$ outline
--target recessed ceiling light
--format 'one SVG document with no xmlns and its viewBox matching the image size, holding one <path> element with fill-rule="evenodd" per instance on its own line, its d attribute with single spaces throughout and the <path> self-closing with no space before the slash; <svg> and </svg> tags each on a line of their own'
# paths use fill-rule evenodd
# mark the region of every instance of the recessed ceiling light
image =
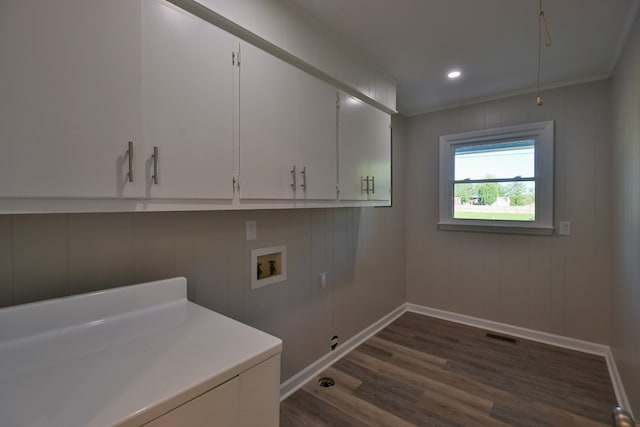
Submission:
<svg viewBox="0 0 640 427">
<path fill-rule="evenodd" d="M 454 70 L 450 72 L 447 75 L 449 79 L 456 79 L 460 77 L 461 76 L 461 72 L 458 70 Z"/>
</svg>

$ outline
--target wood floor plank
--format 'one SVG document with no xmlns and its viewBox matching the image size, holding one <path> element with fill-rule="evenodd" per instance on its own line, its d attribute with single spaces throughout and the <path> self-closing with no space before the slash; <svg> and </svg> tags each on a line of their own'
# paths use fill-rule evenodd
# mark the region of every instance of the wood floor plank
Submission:
<svg viewBox="0 0 640 427">
<path fill-rule="evenodd" d="M 383 408 L 388 412 L 393 413 L 407 421 L 415 425 L 420 426 L 448 427 L 460 425 L 438 415 L 427 408 L 419 404 L 418 400 L 411 400 L 397 394 L 389 393 L 374 384 L 364 383 L 355 391 L 357 396 L 379 407 Z"/>
<path fill-rule="evenodd" d="M 338 408 L 333 407 L 320 400 L 316 399 L 304 390 L 300 390 L 286 400 L 292 399 L 281 407 L 281 426 L 295 426 L 300 425 L 326 427 L 342 426 L 363 427 L 367 427 L 367 424 L 361 422 Z"/>
<path fill-rule="evenodd" d="M 509 425 L 491 417 L 490 413 L 493 407 L 493 402 L 489 400 L 470 394 L 465 391 L 414 373 L 392 364 L 374 358 L 356 349 L 348 355 L 349 360 L 373 370 L 382 375 L 397 379 L 410 385 L 425 390 L 422 396 L 417 403 L 434 414 L 463 425 L 476 425 L 500 427 L 505 427 Z"/>
<path fill-rule="evenodd" d="M 552 357 L 547 359 L 541 374 L 551 374 L 555 359 L 559 361 L 560 375 L 568 369 L 577 373 L 600 373 L 607 379 L 608 373 L 599 369 L 605 363 L 601 357 L 580 353 L 570 350 L 550 346 L 521 339 L 517 346 L 502 341 L 488 339 L 485 335 L 485 331 L 467 326 L 454 324 L 442 320 L 434 319 L 429 325 L 425 325 L 421 328 L 416 318 L 421 316 L 414 314 L 408 314 L 409 318 L 413 317 L 414 321 L 410 323 L 403 317 L 392 325 L 394 327 L 407 329 L 407 336 L 424 340 L 435 339 L 438 345 L 447 340 L 449 345 L 458 345 L 457 349 L 470 348 L 476 351 L 489 352 L 493 351 L 496 357 L 517 358 L 522 358 L 521 362 L 527 362 L 532 363 L 531 369 L 534 369 L 540 365 L 539 356 L 541 352 Z M 572 363 L 566 363 L 568 358 Z M 467 353 L 460 353 L 461 357 Z M 528 351 L 519 351 L 524 348 Z M 575 358 L 577 353 L 580 358 Z"/>
<path fill-rule="evenodd" d="M 561 411 L 548 410 L 542 412 L 539 407 L 532 407 L 527 405 L 521 406 L 517 406 L 512 402 L 505 400 L 496 403 L 490 416 L 503 421 L 513 426 L 520 427 L 558 427 L 570 425 L 572 421 L 571 416 Z"/>
<path fill-rule="evenodd" d="M 384 350 L 392 357 L 396 355 L 405 355 L 423 363 L 424 363 L 440 367 L 445 366 L 447 359 L 442 358 L 408 348 L 383 339 L 376 335 L 370 338 L 364 345 Z"/>
<path fill-rule="evenodd" d="M 282 426 L 325 426 L 326 419 L 318 418 L 324 411 L 333 410 L 332 425 L 439 426 L 542 426 L 560 427 L 573 426 L 600 427 L 610 425 L 610 412 L 616 401 L 604 358 L 518 338 L 517 344 L 488 338 L 484 330 L 412 313 L 407 313 L 322 373 L 335 378 L 337 386 L 325 389 L 311 382 L 282 403 Z"/>
<path fill-rule="evenodd" d="M 369 368 L 384 376 L 396 379 L 415 388 L 422 389 L 425 394 L 446 398 L 453 404 L 457 405 L 463 410 L 467 407 L 489 414 L 493 406 L 493 401 L 487 399 L 467 392 L 459 388 L 453 387 L 445 383 L 434 380 L 397 365 L 374 358 L 356 349 L 356 350 L 349 354 L 348 359 L 353 362 Z"/>
<path fill-rule="evenodd" d="M 369 426 L 384 427 L 414 427 L 415 425 L 406 421 L 401 418 L 355 396 L 355 391 L 362 383 L 358 380 L 333 368 L 329 368 L 320 375 L 330 377 L 336 381 L 336 386 L 329 388 L 320 387 L 317 383 L 309 383 L 305 385 L 304 390 L 318 399 L 331 406 L 349 414 L 353 418 L 362 423 Z M 314 424 L 297 424 L 301 426 Z"/>
<path fill-rule="evenodd" d="M 542 382 L 539 378 L 523 377 L 512 371 L 508 371 L 503 375 L 497 375 L 481 371 L 476 367 L 465 365 L 460 365 L 455 362 L 447 365 L 444 369 L 458 373 L 479 382 L 498 389 L 508 390 L 510 394 L 532 401 L 543 403 L 571 412 L 577 411 L 590 418 L 605 421 L 610 418 L 610 411 L 603 411 L 603 403 L 589 398 L 584 394 L 574 393 L 568 385 L 549 380 Z M 616 406 L 615 399 L 611 399 L 607 407 L 612 408 Z"/>
<path fill-rule="evenodd" d="M 492 352 L 492 361 L 501 362 L 529 363 L 529 371 L 544 376 L 552 378 L 570 375 L 575 378 L 594 375 L 599 382 L 604 379 L 608 381 L 608 371 L 602 368 L 607 366 L 604 359 L 598 356 L 581 353 L 571 350 L 546 345 L 526 340 L 520 339 L 518 345 L 486 338 L 485 331 L 475 328 L 435 319 L 428 325 L 420 327 L 420 315 L 409 313 L 407 319 L 401 318 L 393 326 L 402 327 L 408 327 L 413 334 L 411 338 L 424 339 L 434 338 L 441 339 L 446 338 L 450 341 L 456 342 L 459 346 L 457 350 L 462 350 L 461 345 L 466 345 L 474 350 L 471 354 L 478 354 L 477 352 Z M 459 356 L 465 356 L 467 352 L 462 352 Z M 455 339 L 451 340 L 451 335 L 455 335 Z M 414 320 L 408 324 L 408 320 Z"/>
<path fill-rule="evenodd" d="M 393 327 L 378 334 L 383 338 L 388 338 L 419 351 L 436 353 L 440 358 L 450 354 L 445 369 L 463 374 L 487 385 L 500 389 L 507 389 L 514 394 L 554 405 L 560 405 L 563 409 L 584 411 L 587 416 L 602 420 L 608 420 L 610 416 L 608 411 L 602 411 L 603 401 L 609 407 L 615 407 L 615 396 L 611 393 L 612 387 L 609 380 L 601 388 L 608 389 L 607 398 L 602 395 L 595 399 L 588 398 L 596 390 L 580 383 L 579 378 L 564 374 L 544 374 L 544 364 L 549 357 L 538 352 L 535 359 L 524 357 L 513 357 L 509 359 L 509 354 L 519 350 L 493 352 L 491 346 L 482 346 L 477 342 L 473 347 L 469 343 L 459 344 L 461 340 L 451 339 L 435 335 L 427 337 L 423 331 L 414 331 L 413 337 L 409 338 L 407 332 L 397 335 L 392 332 Z M 575 352 L 572 363 L 580 363 L 582 353 Z M 600 369 L 606 371 L 604 362 Z M 571 364 L 567 363 L 566 367 L 570 371 Z M 578 398 L 572 398 L 576 390 Z M 587 359 L 591 359 L 591 355 L 587 355 Z"/>
<path fill-rule="evenodd" d="M 374 387 L 385 393 L 409 402 L 417 402 L 424 392 L 424 390 L 405 383 L 398 379 L 386 376 L 366 367 L 353 362 L 351 357 L 347 356 L 336 363 L 335 368 L 343 372 L 347 372 L 360 380 L 363 384 L 359 388 L 366 386 Z"/>
<path fill-rule="evenodd" d="M 405 354 L 402 355 L 396 354 L 392 357 L 392 362 L 404 367 L 420 376 L 425 376 L 458 389 L 475 396 L 482 396 L 487 399 L 494 401 L 499 401 L 501 400 L 510 402 L 516 407 L 519 405 L 535 405 L 537 411 L 552 414 L 545 405 L 535 404 L 526 398 L 522 399 L 506 391 L 477 382 L 465 375 L 437 368 L 430 365 L 422 364 L 417 360 Z M 568 416 L 562 415 L 564 421 L 570 420 Z"/>
</svg>

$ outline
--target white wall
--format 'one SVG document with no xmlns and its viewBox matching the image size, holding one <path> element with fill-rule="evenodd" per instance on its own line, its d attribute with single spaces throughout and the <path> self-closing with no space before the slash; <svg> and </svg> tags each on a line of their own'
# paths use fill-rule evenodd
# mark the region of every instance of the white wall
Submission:
<svg viewBox="0 0 640 427">
<path fill-rule="evenodd" d="M 408 118 L 406 158 L 407 296 L 409 302 L 585 340 L 607 343 L 609 336 L 611 265 L 611 210 L 609 80 L 557 89 L 543 93 L 544 107 L 536 107 L 534 93 Z M 555 225 L 560 220 L 570 220 L 572 227 L 572 236 L 525 236 L 446 231 L 437 231 L 438 211 L 438 152 L 440 135 L 546 120 L 556 121 L 555 154 Z"/>
<path fill-rule="evenodd" d="M 613 77 L 612 93 L 613 129 L 613 189 L 615 202 L 613 240 L 614 267 L 616 272 L 613 291 L 611 343 L 616 361 L 629 399 L 637 417 L 640 412 L 640 15 L 636 21 Z"/>
</svg>

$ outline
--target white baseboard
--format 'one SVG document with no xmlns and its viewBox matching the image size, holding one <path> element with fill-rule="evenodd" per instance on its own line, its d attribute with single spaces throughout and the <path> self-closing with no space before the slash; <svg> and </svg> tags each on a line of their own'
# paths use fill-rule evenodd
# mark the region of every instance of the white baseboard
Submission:
<svg viewBox="0 0 640 427">
<path fill-rule="evenodd" d="M 407 311 L 425 315 L 483 329 L 501 333 L 542 343 L 596 355 L 606 356 L 609 347 L 605 345 L 590 342 L 525 328 L 460 314 L 418 305 L 414 304 L 407 304 Z"/>
<path fill-rule="evenodd" d="M 474 317 L 414 304 L 407 303 L 407 311 L 479 328 L 529 340 L 564 348 L 601 356 L 605 358 L 618 405 L 624 408 L 631 413 L 631 408 L 610 347 L 605 345 L 558 335 Z"/>
<path fill-rule="evenodd" d="M 300 388 L 310 380 L 314 379 L 318 374 L 333 364 L 341 358 L 384 328 L 400 316 L 406 312 L 406 304 L 401 305 L 365 329 L 338 346 L 336 349 L 326 354 L 298 373 L 280 385 L 280 401 L 285 399 Z"/>
<path fill-rule="evenodd" d="M 631 416 L 634 420 L 636 419 L 634 415 L 626 394 L 621 377 L 618 370 L 612 351 L 610 347 L 608 347 L 606 358 L 608 368 L 611 380 L 616 396 L 619 406 L 625 409 Z"/>
</svg>

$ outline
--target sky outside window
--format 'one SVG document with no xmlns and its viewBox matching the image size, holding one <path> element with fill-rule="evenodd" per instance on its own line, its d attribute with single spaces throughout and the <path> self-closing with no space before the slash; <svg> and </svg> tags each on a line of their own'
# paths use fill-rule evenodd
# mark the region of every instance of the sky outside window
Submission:
<svg viewBox="0 0 640 427">
<path fill-rule="evenodd" d="M 535 176 L 535 141 L 531 140 L 517 141 L 459 147 L 455 149 L 455 180 L 471 179 L 475 180 L 489 177 L 496 178 L 512 178 L 518 176 L 523 178 Z"/>
</svg>

